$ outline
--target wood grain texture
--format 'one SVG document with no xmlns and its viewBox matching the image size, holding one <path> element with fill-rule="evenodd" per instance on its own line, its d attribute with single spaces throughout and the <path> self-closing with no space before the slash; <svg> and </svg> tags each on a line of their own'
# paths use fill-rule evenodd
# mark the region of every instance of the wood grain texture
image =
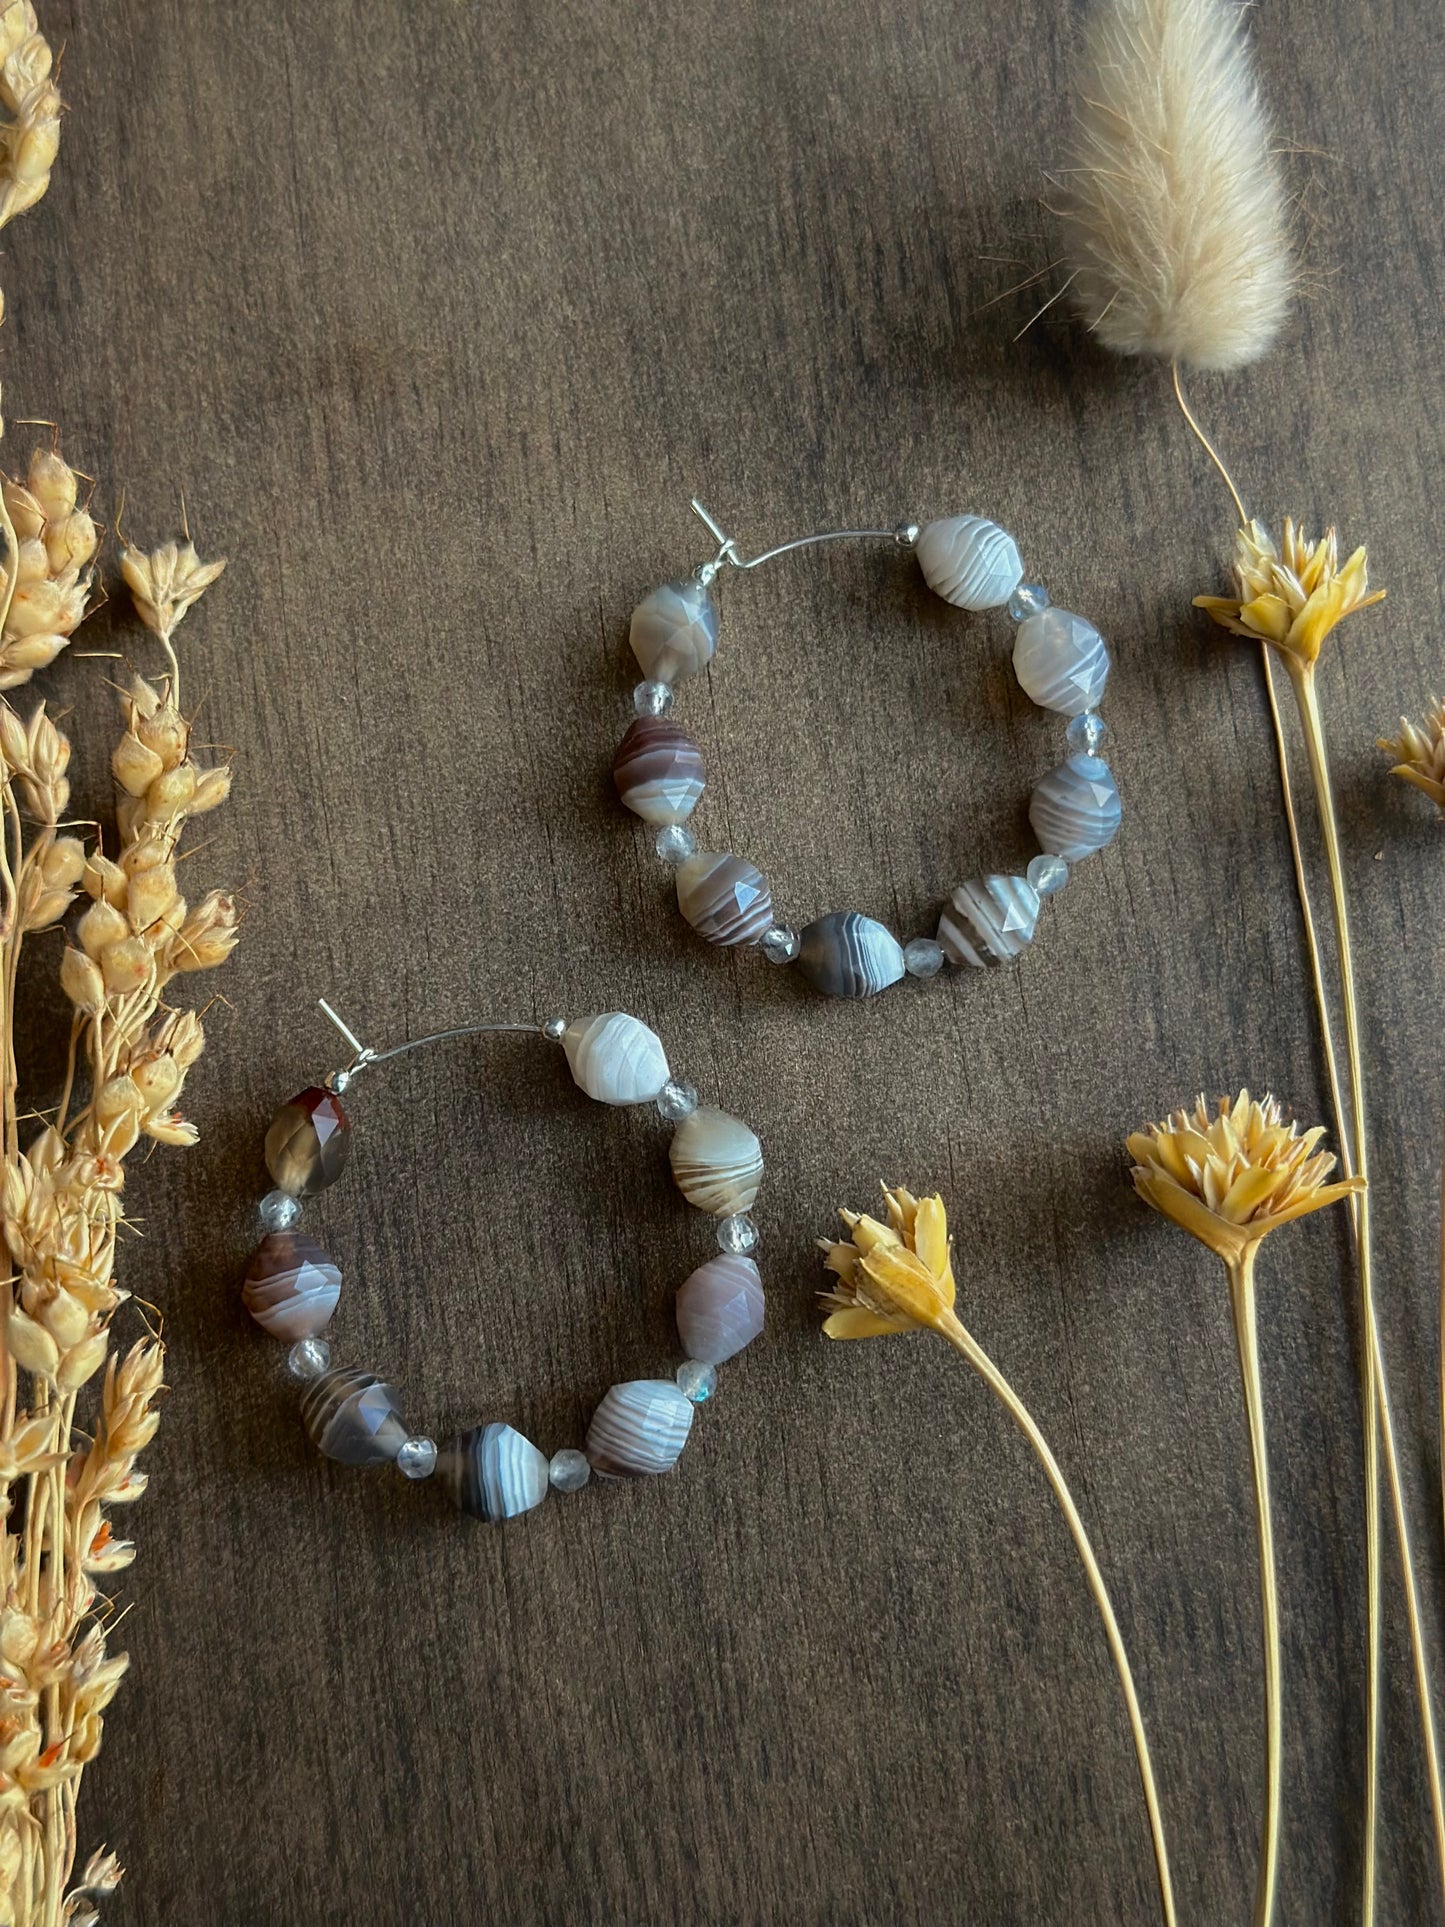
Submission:
<svg viewBox="0 0 1445 1927">
<path fill-rule="evenodd" d="M 199 540 L 232 568 L 184 634 L 206 735 L 238 748 L 238 798 L 197 866 L 242 885 L 251 913 L 192 1102 L 205 1142 L 138 1171 L 132 1201 L 153 1227 L 124 1280 L 167 1311 L 171 1382 L 123 1635 L 135 1665 L 84 1796 L 82 1842 L 111 1842 L 132 1870 L 106 1921 L 312 1927 L 389 1917 L 417 1924 L 1144 1923 L 1157 1919 L 1143 1810 L 1108 1652 L 1064 1528 L 1018 1436 L 941 1345 L 824 1346 L 811 1240 L 883 1175 L 944 1189 L 960 1236 L 969 1318 L 1032 1405 L 1076 1486 L 1131 1644 L 1175 1849 L 1182 1921 L 1247 1918 L 1262 1772 L 1255 1554 L 1242 1414 L 1221 1276 L 1128 1193 L 1121 1137 L 1200 1088 L 1272 1087 L 1312 1121 L 1325 1106 L 1258 665 L 1187 609 L 1219 580 L 1229 510 L 1153 372 L 1106 362 L 1053 310 L 1019 337 L 1041 294 L 1003 292 L 1050 258 L 1040 173 L 1058 154 L 1070 17 L 1059 5 L 968 0 L 490 0 L 316 0 L 267 8 L 57 0 L 70 117 L 51 195 L 6 237 L 6 415 L 58 416 L 136 540 L 171 532 L 181 489 Z M 439 1495 L 317 1464 L 294 1421 L 295 1396 L 238 1303 L 270 1109 L 336 1060 L 312 1005 L 325 992 L 378 1042 L 421 1026 L 627 1007 L 657 1026 L 685 1074 L 762 1131 L 769 1339 L 728 1370 L 675 1479 L 558 1502 L 501 1532 L 458 1522 Z M 811 526 L 978 509 L 1010 526 L 1057 598 L 1099 622 L 1117 656 L 1108 704 L 1125 831 L 1065 892 L 1021 968 L 899 989 L 870 1007 L 822 1002 L 755 958 L 698 946 L 607 776 L 628 711 L 627 614 L 641 592 L 700 559 L 693 490 L 752 545 Z M 1424 799 L 1386 783 L 1371 740 L 1443 679 L 1439 180 L 1445 65 L 1433 8 L 1266 0 L 1253 26 L 1308 230 L 1309 291 L 1287 344 L 1255 373 L 1196 390 L 1254 504 L 1366 537 L 1390 602 L 1347 626 L 1321 676 L 1346 817 L 1376 1105 L 1381 1312 L 1439 1644 L 1442 1571 L 1432 1393 L 1445 843 Z M 708 1242 L 670 1184 L 656 1122 L 585 1107 L 543 1047 L 502 1040 L 397 1066 L 358 1096 L 353 1169 L 307 1220 L 347 1271 L 338 1346 L 403 1384 L 428 1430 L 506 1417 L 548 1448 L 575 1442 L 605 1385 L 673 1359 L 670 1294 Z M 856 906 L 913 935 L 960 876 L 1028 854 L 1024 802 L 1058 735 L 1011 683 L 1004 624 L 947 610 L 892 552 L 832 551 L 725 585 L 719 660 L 681 706 L 710 760 L 707 839 L 763 862 L 784 915 Z M 1263 1268 L 1263 1336 L 1284 1613 L 1286 1784 L 1281 1923 L 1356 1918 L 1362 1723 L 1359 1416 L 1343 1219 L 1271 1243 Z M 1400 1613 L 1391 1608 L 1380 1918 L 1432 1918 L 1427 1823 Z M 68 660 L 54 674 L 103 797 L 104 665 Z"/>
</svg>

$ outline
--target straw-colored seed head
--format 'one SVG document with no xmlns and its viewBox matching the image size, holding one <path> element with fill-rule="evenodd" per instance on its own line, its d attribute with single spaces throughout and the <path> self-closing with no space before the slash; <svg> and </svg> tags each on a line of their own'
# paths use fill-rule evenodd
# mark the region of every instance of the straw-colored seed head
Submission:
<svg viewBox="0 0 1445 1927">
<path fill-rule="evenodd" d="M 1445 812 L 1445 704 L 1432 696 L 1430 710 L 1422 723 L 1416 724 L 1402 716 L 1400 736 L 1396 739 L 1377 738 L 1377 746 L 1395 761 L 1391 773 L 1417 788 L 1432 799 L 1441 810 Z"/>
<path fill-rule="evenodd" d="M 1345 617 L 1385 599 L 1385 590 L 1369 590 L 1367 552 L 1362 544 L 1341 565 L 1336 533 L 1332 527 L 1315 543 L 1292 518 L 1286 518 L 1280 545 L 1258 521 L 1237 532 L 1233 568 L 1238 593 L 1234 599 L 1199 595 L 1193 603 L 1230 632 L 1269 644 L 1297 667 L 1313 665 L 1330 633 Z"/>
<path fill-rule="evenodd" d="M 164 771 L 163 761 L 157 752 L 143 743 L 136 734 L 128 732 L 120 741 L 112 755 L 112 769 L 117 781 L 128 794 L 136 798 L 144 797 L 152 784 Z"/>
</svg>

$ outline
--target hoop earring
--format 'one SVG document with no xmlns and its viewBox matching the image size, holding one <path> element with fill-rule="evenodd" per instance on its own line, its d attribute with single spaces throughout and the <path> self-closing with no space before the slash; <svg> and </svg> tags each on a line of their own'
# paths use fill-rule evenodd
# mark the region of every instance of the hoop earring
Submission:
<svg viewBox="0 0 1445 1927">
<path fill-rule="evenodd" d="M 1041 585 L 1024 582 L 1019 548 L 1007 531 L 974 514 L 887 529 L 833 530 L 802 536 L 748 559 L 697 499 L 690 504 L 720 545 L 690 578 L 652 590 L 632 613 L 629 643 L 646 679 L 633 692 L 635 716 L 614 759 L 613 776 L 623 804 L 656 829 L 656 852 L 675 871 L 678 904 L 685 919 L 708 943 L 757 947 L 774 963 L 793 963 L 815 989 L 841 997 L 868 997 L 905 977 L 932 978 L 945 964 L 986 967 L 1017 959 L 1034 936 L 1042 901 L 1062 889 L 1074 864 L 1110 844 L 1120 826 L 1121 804 L 1112 773 L 1097 753 L 1108 733 L 1098 710 L 1111 664 L 1102 636 L 1087 620 L 1053 605 Z M 889 541 L 914 552 L 926 582 L 943 600 L 974 613 L 1005 606 L 1017 626 L 1012 662 L 1020 684 L 1035 704 L 1066 716 L 1069 756 L 1033 789 L 1028 815 L 1042 851 L 1022 875 L 989 874 L 960 883 L 942 913 L 935 935 L 902 944 L 884 924 L 854 911 L 832 912 L 796 931 L 774 919 L 771 888 L 763 872 L 742 856 L 701 850 L 688 822 L 706 787 L 702 751 L 672 720 L 674 686 L 709 666 L 716 650 L 719 622 L 711 585 L 726 568 L 745 573 L 803 548 L 842 540 Z"/>
<path fill-rule="evenodd" d="M 289 1344 L 288 1368 L 304 1385 L 300 1418 L 315 1447 L 326 1457 L 354 1467 L 393 1462 L 412 1481 L 437 1473 L 461 1511 L 492 1523 L 537 1507 L 551 1489 L 578 1491 L 594 1473 L 610 1480 L 666 1473 L 675 1464 L 690 1433 L 695 1408 L 713 1396 L 717 1366 L 740 1353 L 764 1328 L 764 1295 L 754 1253 L 759 1235 L 749 1214 L 764 1175 L 757 1136 L 738 1118 L 699 1103 L 694 1087 L 673 1077 L 660 1039 L 637 1018 L 618 1012 L 541 1024 L 481 1023 L 433 1033 L 378 1052 L 364 1045 L 324 999 L 320 1007 L 353 1048 L 351 1062 L 282 1105 L 265 1136 L 265 1158 L 276 1187 L 260 1203 L 265 1235 L 247 1273 L 242 1295 L 249 1314 L 268 1334 Z M 341 1296 L 342 1274 L 327 1253 L 297 1230 L 303 1202 L 339 1179 L 348 1161 L 352 1127 L 340 1101 L 362 1074 L 423 1046 L 488 1033 L 533 1035 L 561 1045 L 578 1088 L 610 1106 L 651 1104 L 675 1127 L 669 1153 L 674 1180 L 690 1204 L 716 1219 L 717 1254 L 693 1269 L 677 1293 L 676 1320 L 686 1357 L 673 1378 L 630 1381 L 612 1386 L 593 1413 L 582 1450 L 566 1448 L 548 1457 L 508 1423 L 490 1423 L 462 1432 L 441 1453 L 431 1438 L 409 1430 L 397 1387 L 369 1372 L 332 1364 L 326 1332 Z"/>
</svg>

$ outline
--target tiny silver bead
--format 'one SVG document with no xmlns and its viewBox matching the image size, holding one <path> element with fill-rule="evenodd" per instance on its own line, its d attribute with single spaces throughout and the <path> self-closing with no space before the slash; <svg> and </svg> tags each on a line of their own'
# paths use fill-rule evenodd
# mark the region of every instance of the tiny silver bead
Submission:
<svg viewBox="0 0 1445 1927">
<path fill-rule="evenodd" d="M 1007 607 L 1010 617 L 1016 622 L 1022 622 L 1028 617 L 1042 612 L 1050 603 L 1048 592 L 1042 585 L 1034 583 L 1021 583 L 1009 599 Z"/>
<path fill-rule="evenodd" d="M 936 940 L 928 938 L 917 938 L 905 945 L 903 952 L 905 966 L 909 974 L 921 979 L 927 979 L 937 975 L 942 968 L 946 956 L 942 947 Z"/>
<path fill-rule="evenodd" d="M 797 957 L 800 943 L 799 935 L 790 926 L 775 923 L 760 939 L 760 948 L 769 961 L 779 964 L 790 963 Z"/>
<path fill-rule="evenodd" d="M 287 1356 L 287 1367 L 292 1375 L 304 1383 L 322 1375 L 329 1367 L 331 1359 L 331 1347 L 324 1338 L 310 1337 L 299 1341 L 292 1346 Z"/>
<path fill-rule="evenodd" d="M 1026 874 L 1027 880 L 1041 897 L 1051 896 L 1063 888 L 1069 877 L 1069 864 L 1060 856 L 1044 854 L 1033 859 L 1027 867 Z"/>
<path fill-rule="evenodd" d="M 669 1122 L 679 1122 L 696 1110 L 698 1105 L 698 1093 L 692 1085 L 684 1081 L 669 1079 L 655 1099 L 656 1107 L 662 1117 Z"/>
<path fill-rule="evenodd" d="M 554 1017 L 545 1021 L 541 1028 L 542 1035 L 551 1042 L 561 1042 L 566 1033 L 568 1026 L 566 1018 Z"/>
<path fill-rule="evenodd" d="M 717 1371 L 715 1365 L 692 1359 L 688 1359 L 676 1369 L 675 1379 L 679 1389 L 695 1405 L 707 1402 L 715 1393 L 717 1382 Z"/>
<path fill-rule="evenodd" d="M 721 1251 L 734 1255 L 745 1255 L 752 1252 L 758 1245 L 759 1233 L 755 1222 L 745 1213 L 736 1213 L 722 1219 L 717 1225 L 716 1238 Z"/>
<path fill-rule="evenodd" d="M 344 1094 L 350 1087 L 352 1080 L 352 1072 L 346 1068 L 330 1073 L 324 1080 L 325 1089 L 337 1095 Z"/>
<path fill-rule="evenodd" d="M 302 1206 L 301 1201 L 289 1193 L 275 1188 L 263 1197 L 258 1207 L 258 1214 L 265 1229 L 269 1232 L 279 1232 L 292 1229 L 302 1218 Z"/>
<path fill-rule="evenodd" d="M 431 1476 L 436 1466 L 438 1453 L 436 1443 L 427 1436 L 415 1435 L 407 1438 L 397 1451 L 395 1463 L 404 1476 L 410 1480 L 420 1480 Z"/>
<path fill-rule="evenodd" d="M 916 546 L 920 533 L 920 526 L 913 522 L 905 521 L 896 526 L 894 532 L 894 539 L 900 546 L 911 549 Z"/>
<path fill-rule="evenodd" d="M 663 827 L 658 831 L 654 844 L 656 852 L 660 859 L 671 867 L 678 867 L 696 853 L 697 843 L 694 834 L 682 824 L 671 824 Z"/>
<path fill-rule="evenodd" d="M 569 1493 L 582 1489 L 588 1482 L 591 1476 L 591 1465 L 583 1452 L 572 1448 L 564 1448 L 553 1455 L 549 1464 L 549 1476 L 552 1486 L 560 1492 Z"/>
<path fill-rule="evenodd" d="M 633 693 L 634 712 L 640 717 L 660 717 L 669 714 L 673 708 L 674 696 L 671 687 L 665 683 L 654 681 L 643 681 L 636 686 Z"/>
</svg>

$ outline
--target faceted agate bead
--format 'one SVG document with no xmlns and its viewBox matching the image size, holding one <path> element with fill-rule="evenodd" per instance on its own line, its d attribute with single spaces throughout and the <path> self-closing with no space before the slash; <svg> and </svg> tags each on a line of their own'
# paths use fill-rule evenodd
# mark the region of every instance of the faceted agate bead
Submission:
<svg viewBox="0 0 1445 1927">
<path fill-rule="evenodd" d="M 1095 708 L 1103 693 L 1111 665 L 1107 649 L 1097 629 L 1082 617 L 1053 605 L 1024 619 L 1018 628 L 1012 662 L 1020 686 L 1035 704 L 1073 718 Z"/>
<path fill-rule="evenodd" d="M 617 1105 L 626 1105 L 654 1101 L 669 1080 L 669 1068 L 661 1040 L 646 1026 L 627 1013 L 613 1012 L 578 1019 L 569 1026 L 561 1040 L 576 1084 L 596 1101 Z"/>
<path fill-rule="evenodd" d="M 688 819 L 704 791 L 705 775 L 702 752 L 685 732 L 665 718 L 640 717 L 628 727 L 613 762 L 613 776 L 622 803 L 644 821 L 659 826 L 679 824 Z"/>
<path fill-rule="evenodd" d="M 938 926 L 938 941 L 953 964 L 987 968 L 1016 959 L 1033 938 L 1040 906 L 1039 894 L 1026 879 L 1009 875 L 992 875 L 962 883 L 954 892 Z"/>
<path fill-rule="evenodd" d="M 547 1456 L 509 1424 L 493 1423 L 467 1431 L 454 1439 L 438 1459 L 437 1472 L 458 1507 L 475 1518 L 497 1524 L 534 1508 L 547 1496 L 550 1485 L 550 1465 Z"/>
<path fill-rule="evenodd" d="M 633 611 L 630 628 L 630 646 L 646 678 L 669 686 L 707 667 L 715 652 L 718 629 L 718 611 L 707 589 L 695 579 L 661 586 L 644 598 Z"/>
<path fill-rule="evenodd" d="M 269 1334 L 288 1343 L 319 1335 L 329 1324 L 339 1300 L 343 1276 L 327 1253 L 302 1233 L 281 1230 L 264 1237 L 249 1266 L 242 1291 L 243 1302 L 253 1318 Z"/>
<path fill-rule="evenodd" d="M 1038 783 L 1033 792 L 1029 812 L 1030 821 L 1042 850 L 1072 863 L 1105 848 L 1117 834 L 1121 820 L 1121 802 L 1111 772 L 1102 759 L 1083 753 L 1074 755 Z"/>
<path fill-rule="evenodd" d="M 720 1255 L 695 1269 L 679 1290 L 675 1309 L 679 1335 L 688 1357 L 712 1365 L 722 1364 L 739 1353 L 762 1332 L 764 1324 L 764 1294 L 757 1265 L 747 1256 Z"/>
<path fill-rule="evenodd" d="M 974 612 L 1005 605 L 1019 585 L 1023 573 L 1021 557 L 1012 536 L 992 522 L 971 514 L 931 522 L 920 531 L 914 548 L 928 586 L 949 603 Z"/>
<path fill-rule="evenodd" d="M 686 921 L 708 942 L 723 946 L 757 944 L 772 926 L 772 899 L 766 878 L 753 864 L 737 856 L 703 851 L 692 856 L 676 869 L 678 905 Z"/>
<path fill-rule="evenodd" d="M 309 1382 L 300 1402 L 300 1418 L 312 1442 L 323 1455 L 350 1466 L 368 1466 L 392 1461 L 411 1434 L 401 1414 L 401 1398 L 397 1389 L 367 1372 L 344 1367 L 330 1370 Z"/>
<path fill-rule="evenodd" d="M 265 1148 L 266 1165 L 278 1187 L 295 1197 L 310 1197 L 330 1185 L 341 1175 L 349 1155 L 351 1126 L 337 1097 L 321 1087 L 311 1087 L 296 1095 L 278 1111 L 266 1135 Z"/>
<path fill-rule="evenodd" d="M 586 1454 L 595 1472 L 602 1476 L 620 1478 L 662 1474 L 673 1468 L 690 1433 L 695 1409 L 674 1381 L 639 1380 L 612 1386 L 595 1411 L 586 1436 Z"/>
<path fill-rule="evenodd" d="M 854 912 L 836 912 L 810 923 L 801 934 L 796 962 L 805 977 L 821 992 L 839 997 L 858 998 L 873 995 L 904 977 L 906 969 L 902 948 L 889 930 L 874 920 Z"/>
<path fill-rule="evenodd" d="M 752 1209 L 761 1184 L 765 1164 L 759 1139 L 741 1119 L 712 1107 L 700 1106 L 679 1123 L 668 1151 L 675 1181 L 690 1205 L 720 1218 Z"/>
</svg>

